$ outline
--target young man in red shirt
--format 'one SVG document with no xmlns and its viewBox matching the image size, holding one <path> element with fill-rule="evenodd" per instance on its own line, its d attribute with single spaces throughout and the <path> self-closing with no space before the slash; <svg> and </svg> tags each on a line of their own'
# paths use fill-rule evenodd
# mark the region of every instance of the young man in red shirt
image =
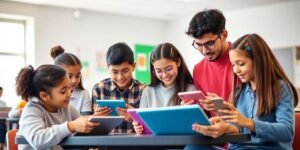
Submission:
<svg viewBox="0 0 300 150">
<path fill-rule="evenodd" d="M 227 41 L 228 32 L 225 28 L 226 20 L 224 16 L 221 11 L 214 9 L 210 9 L 199 12 L 195 15 L 190 22 L 189 27 L 186 33 L 194 39 L 192 44 L 194 48 L 200 52 L 204 57 L 199 63 L 195 65 L 193 72 L 194 83 L 197 88 L 202 91 L 209 96 L 218 96 L 222 97 L 227 102 L 232 86 L 232 74 L 233 76 L 232 67 L 229 58 L 229 50 L 231 43 Z M 206 110 L 214 112 L 216 109 L 213 103 L 209 99 L 205 99 L 200 101 Z M 192 101 L 189 103 L 193 103 Z"/>
</svg>

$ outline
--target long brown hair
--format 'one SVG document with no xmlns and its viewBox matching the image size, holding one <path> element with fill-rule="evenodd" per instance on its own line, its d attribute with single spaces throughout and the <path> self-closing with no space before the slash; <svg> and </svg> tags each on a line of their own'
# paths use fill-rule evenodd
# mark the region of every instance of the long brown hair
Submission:
<svg viewBox="0 0 300 150">
<path fill-rule="evenodd" d="M 238 39 L 232 46 L 231 50 L 239 50 L 246 51 L 245 55 L 253 60 L 254 68 L 254 72 L 256 87 L 256 91 L 258 102 L 258 106 L 257 110 L 256 115 L 259 116 L 265 115 L 273 111 L 276 107 L 280 100 L 281 93 L 280 80 L 282 80 L 287 84 L 289 88 L 292 92 L 294 97 L 294 106 L 297 106 L 298 102 L 298 96 L 295 88 L 288 78 L 283 69 L 275 57 L 271 50 L 267 44 L 259 35 L 255 34 L 247 34 Z M 237 75 L 234 75 L 233 86 L 230 98 L 230 100 L 236 107 L 237 100 L 243 88 L 245 87 L 246 83 L 242 83 L 238 81 Z"/>
<path fill-rule="evenodd" d="M 191 75 L 183 59 L 183 58 L 176 47 L 173 45 L 169 43 L 162 43 L 164 44 L 159 44 L 151 54 L 150 63 L 151 78 L 151 82 L 149 86 L 155 86 L 161 82 L 156 76 L 153 64 L 156 61 L 163 58 L 171 60 L 176 62 L 181 61 L 181 63 L 178 69 L 178 74 L 176 78 L 176 91 L 173 96 L 172 98 L 173 102 L 173 104 L 177 105 L 180 104 L 180 99 L 177 94 L 179 92 L 185 91 L 187 89 L 187 85 L 189 84 L 193 84 L 193 80 Z"/>
<path fill-rule="evenodd" d="M 75 55 L 71 53 L 65 53 L 65 52 L 64 48 L 59 45 L 52 48 L 51 49 L 50 54 L 54 61 L 54 64 L 59 66 L 62 67 L 63 65 L 72 66 L 79 65 L 81 69 L 82 67 L 81 62 L 79 58 Z M 82 81 L 82 75 L 80 75 L 80 81 L 77 87 L 79 89 L 84 90 L 84 89 Z"/>
</svg>

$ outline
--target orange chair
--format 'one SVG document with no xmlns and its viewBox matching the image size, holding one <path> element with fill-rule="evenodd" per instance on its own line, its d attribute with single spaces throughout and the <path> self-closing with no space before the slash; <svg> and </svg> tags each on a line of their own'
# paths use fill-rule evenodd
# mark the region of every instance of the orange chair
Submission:
<svg viewBox="0 0 300 150">
<path fill-rule="evenodd" d="M 18 129 L 13 129 L 15 130 L 9 130 L 6 135 L 7 145 L 7 149 L 10 150 L 18 150 L 18 146 L 15 142 L 16 134 L 18 131 Z"/>
<path fill-rule="evenodd" d="M 293 149 L 296 150 L 300 150 L 300 141 L 299 143 L 300 139 L 300 114 L 299 112 L 295 112 L 295 134 L 293 144 Z"/>
</svg>

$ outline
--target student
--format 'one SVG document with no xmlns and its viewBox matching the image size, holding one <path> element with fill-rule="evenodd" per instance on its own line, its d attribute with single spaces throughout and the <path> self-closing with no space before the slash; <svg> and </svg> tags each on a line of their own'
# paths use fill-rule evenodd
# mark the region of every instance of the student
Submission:
<svg viewBox="0 0 300 150">
<path fill-rule="evenodd" d="M 294 108 L 298 102 L 298 96 L 295 88 L 289 80 L 283 69 L 264 40 L 258 34 L 247 34 L 237 40 L 233 45 L 229 53 L 231 63 L 232 63 L 234 74 L 233 85 L 235 85 L 232 90 L 230 102 L 233 104 L 225 103 L 231 110 L 219 110 L 219 112 L 226 113 L 226 115 L 219 117 L 217 116 L 210 119 L 213 125 L 209 126 L 204 126 L 197 124 L 193 124 L 193 130 L 208 136 L 216 138 L 226 133 L 238 133 L 251 134 L 251 141 L 237 144 L 231 144 L 228 149 L 283 149 L 285 150 L 292 149 L 292 145 L 294 134 L 294 128 L 295 124 L 294 115 Z M 239 78 L 241 82 L 236 82 Z M 227 122 L 226 124 L 223 119 Z"/>
<path fill-rule="evenodd" d="M 95 85 L 92 91 L 92 98 L 94 103 L 97 100 L 104 99 L 108 100 L 113 99 L 120 99 L 124 100 L 127 104 L 127 108 L 123 108 L 117 108 L 117 113 L 121 116 L 125 116 L 125 120 L 128 122 L 124 122 L 113 132 L 123 132 L 125 129 L 128 132 L 132 132 L 131 119 L 127 113 L 127 109 L 133 107 L 138 108 L 142 92 L 144 85 L 137 80 L 133 79 L 132 73 L 135 69 L 135 65 L 133 52 L 127 44 L 123 43 L 116 43 L 109 48 L 106 56 L 106 60 L 110 77 L 110 78 L 105 79 Z M 95 115 L 106 116 L 111 115 L 109 114 L 113 111 L 109 108 L 105 107 L 99 107 L 96 105 L 94 112 Z"/>
<path fill-rule="evenodd" d="M 23 68 L 19 73 L 16 80 L 16 86 L 17 94 L 24 99 L 29 100 L 28 103 L 23 110 L 19 123 L 20 127 L 18 134 L 24 136 L 29 144 L 27 145 L 20 145 L 17 147 L 21 150 L 26 149 L 46 149 L 50 148 L 55 149 L 61 149 L 61 147 L 57 145 L 66 137 L 76 132 L 89 133 L 94 127 L 99 125 L 98 123 L 88 122 L 88 117 L 81 117 L 76 109 L 71 105 L 69 105 L 71 94 L 70 82 L 65 70 L 55 65 L 43 65 L 34 70 L 32 66 Z"/>
<path fill-rule="evenodd" d="M 72 104 L 82 115 L 91 114 L 92 112 L 92 101 L 89 95 L 88 91 L 86 91 L 83 87 L 82 82 L 81 67 L 82 69 L 81 63 L 78 57 L 71 53 L 64 53 L 64 49 L 60 46 L 56 46 L 51 49 L 51 55 L 54 60 L 54 64 L 59 66 L 66 70 L 67 73 L 70 80 L 70 85 L 72 89 L 72 95 L 70 99 L 70 104 Z"/>
<path fill-rule="evenodd" d="M 188 91 L 192 91 L 196 90 L 193 84 L 193 80 L 191 75 L 188 70 L 183 58 L 175 46 L 169 43 L 164 43 L 157 46 L 155 50 L 151 53 L 150 60 L 151 81 L 150 85 L 146 87 L 143 91 L 140 104 L 140 108 L 151 108 L 172 106 L 176 105 L 180 105 L 181 99 L 177 96 L 178 92 Z M 133 122 L 134 128 L 137 134 L 142 134 L 143 127 L 137 124 L 137 122 Z"/>
<path fill-rule="evenodd" d="M 231 47 L 231 43 L 227 41 L 228 32 L 225 28 L 226 20 L 222 12 L 216 9 L 209 9 L 200 12 L 195 15 L 191 20 L 186 34 L 192 37 L 194 40 L 192 44 L 195 49 L 201 53 L 205 57 L 199 63 L 194 66 L 193 74 L 194 82 L 197 89 L 202 91 L 209 96 L 215 96 L 217 95 L 221 97 L 227 102 L 232 86 L 232 69 L 231 64 L 229 58 L 229 48 Z M 216 111 L 214 104 L 208 99 L 199 101 L 207 111 Z M 188 104 L 195 103 L 192 101 L 188 103 L 182 103 L 183 105 Z M 213 112 L 212 115 L 216 115 Z"/>
<path fill-rule="evenodd" d="M 15 104 L 9 112 L 8 115 L 9 118 L 19 118 L 21 116 L 23 109 L 25 106 L 27 102 L 26 100 L 20 100 L 16 106 Z"/>
</svg>

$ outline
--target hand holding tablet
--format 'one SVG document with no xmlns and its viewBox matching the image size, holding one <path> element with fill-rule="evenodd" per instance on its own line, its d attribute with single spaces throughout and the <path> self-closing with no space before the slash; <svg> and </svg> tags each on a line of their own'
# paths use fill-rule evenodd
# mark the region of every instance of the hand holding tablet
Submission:
<svg viewBox="0 0 300 150">
<path fill-rule="evenodd" d="M 99 109 L 100 113 L 102 110 L 102 114 L 108 114 L 106 115 L 110 114 L 110 116 L 118 116 L 118 114 L 116 110 L 118 107 L 121 108 L 126 108 L 126 104 L 124 100 L 96 100 L 96 102 L 100 108 Z M 104 108 L 105 107 L 107 108 Z"/>
</svg>

